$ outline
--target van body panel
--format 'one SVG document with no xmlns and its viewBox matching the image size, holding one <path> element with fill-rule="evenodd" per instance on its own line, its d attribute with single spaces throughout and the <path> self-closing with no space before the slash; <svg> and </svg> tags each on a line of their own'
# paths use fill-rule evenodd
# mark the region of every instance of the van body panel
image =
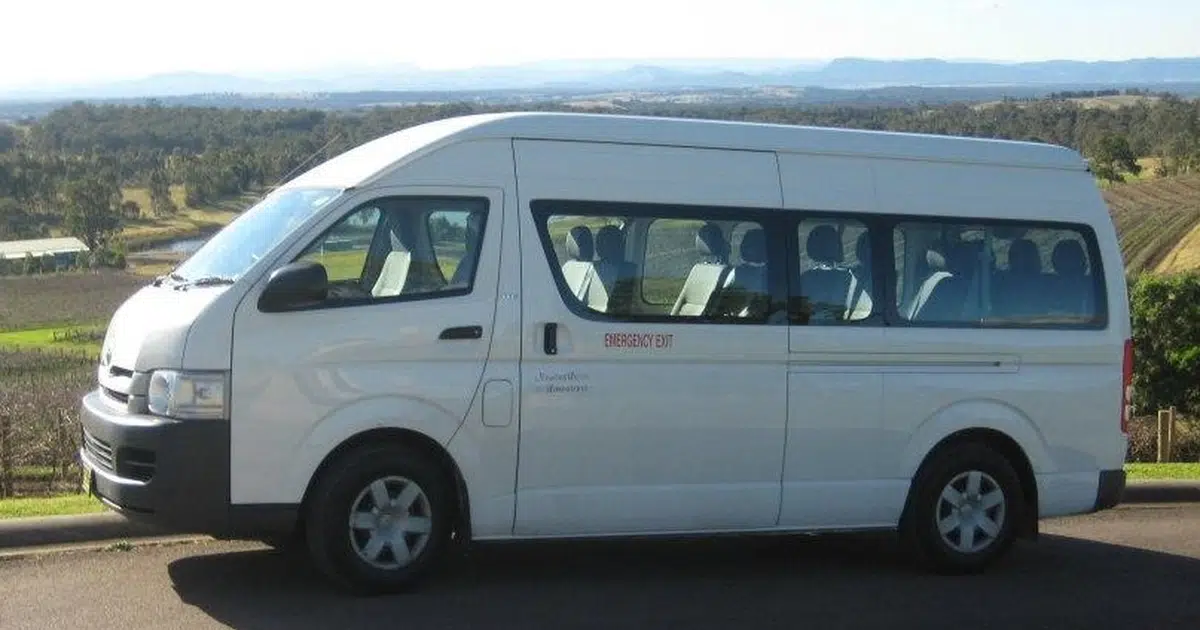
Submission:
<svg viewBox="0 0 1200 630">
<path fill-rule="evenodd" d="M 231 445 L 231 500 L 232 504 L 299 503 L 317 464 L 342 441 L 369 427 L 415 428 L 444 444 L 468 415 L 483 375 L 493 332 L 504 209 L 503 188 L 412 186 L 379 187 L 356 192 L 329 213 L 327 222 L 295 238 L 285 259 L 292 260 L 336 222 L 358 209 L 381 200 L 463 197 L 487 200 L 487 216 L 473 289 L 469 295 L 364 304 L 280 313 L 261 313 L 256 305 L 262 282 L 241 303 L 234 321 L 233 374 L 230 409 L 241 421 L 233 422 Z M 481 326 L 481 338 L 449 341 L 438 338 L 442 331 L 459 326 Z"/>
<path fill-rule="evenodd" d="M 726 325 L 702 323 L 659 324 L 587 319 L 576 314 L 565 303 L 528 207 L 536 200 L 606 200 L 779 208 L 776 162 L 770 154 L 681 148 L 516 141 L 515 146 L 519 182 L 524 295 L 520 457 L 515 535 L 576 535 L 627 532 L 693 531 L 772 527 L 777 524 L 786 412 L 786 327 L 773 325 L 738 327 L 735 341 Z M 548 355 L 543 344 L 546 324 L 557 325 L 557 352 Z M 662 339 L 649 345 L 615 344 L 612 339 Z M 692 243 L 690 231 L 681 242 Z"/>
</svg>

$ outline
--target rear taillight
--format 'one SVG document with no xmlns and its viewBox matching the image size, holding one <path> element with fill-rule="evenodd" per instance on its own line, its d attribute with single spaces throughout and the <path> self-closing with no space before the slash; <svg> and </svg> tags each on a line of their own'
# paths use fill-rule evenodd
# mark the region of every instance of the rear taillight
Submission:
<svg viewBox="0 0 1200 630">
<path fill-rule="evenodd" d="M 1120 418 L 1120 426 L 1122 433 L 1128 434 L 1128 429 L 1132 407 L 1133 384 L 1132 383 L 1134 354 L 1133 353 L 1133 344 L 1131 339 L 1126 339 L 1124 345 L 1124 353 L 1122 373 L 1122 396 Z"/>
</svg>

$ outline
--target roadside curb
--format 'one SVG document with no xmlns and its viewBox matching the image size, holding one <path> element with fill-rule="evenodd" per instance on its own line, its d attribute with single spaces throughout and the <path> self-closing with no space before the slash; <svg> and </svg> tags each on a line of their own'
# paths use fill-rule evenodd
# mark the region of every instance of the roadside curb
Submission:
<svg viewBox="0 0 1200 630">
<path fill-rule="evenodd" d="M 178 535 L 172 532 L 166 532 L 150 526 L 133 522 L 114 512 L 104 512 L 92 514 L 44 517 L 0 519 L 0 550 L 18 548 L 39 547 L 100 541 L 151 538 Z"/>
<path fill-rule="evenodd" d="M 1128 481 L 1120 502 L 1122 504 L 1149 503 L 1171 503 L 1200 502 L 1200 481 L 1186 480 Z"/>
</svg>

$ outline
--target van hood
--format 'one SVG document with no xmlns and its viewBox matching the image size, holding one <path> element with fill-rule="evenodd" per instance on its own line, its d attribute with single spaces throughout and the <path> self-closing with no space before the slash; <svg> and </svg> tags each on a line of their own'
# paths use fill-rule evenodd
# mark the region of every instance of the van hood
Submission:
<svg viewBox="0 0 1200 630">
<path fill-rule="evenodd" d="M 229 287 L 221 286 L 176 288 L 168 285 L 144 287 L 119 307 L 111 319 L 106 332 L 100 358 L 101 371 L 114 371 L 145 372 L 153 369 L 181 367 L 186 339 L 189 329 L 203 311 Z"/>
</svg>

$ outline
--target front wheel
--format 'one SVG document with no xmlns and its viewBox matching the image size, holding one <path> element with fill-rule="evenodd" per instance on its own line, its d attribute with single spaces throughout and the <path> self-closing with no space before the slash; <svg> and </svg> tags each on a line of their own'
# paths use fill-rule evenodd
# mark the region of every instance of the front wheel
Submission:
<svg viewBox="0 0 1200 630">
<path fill-rule="evenodd" d="M 451 484 L 446 474 L 422 452 L 402 445 L 379 445 L 357 449 L 343 458 L 323 476 L 314 490 L 308 510 L 307 544 L 315 565 L 322 573 L 348 589 L 363 594 L 395 592 L 414 586 L 440 560 L 449 539 L 454 504 Z"/>
<path fill-rule="evenodd" d="M 970 443 L 953 447 L 936 455 L 917 477 L 901 530 L 905 543 L 921 564 L 939 573 L 976 573 L 984 570 L 1008 551 L 1016 536 L 1016 525 L 1023 516 L 1025 501 L 1018 476 L 1006 458 L 984 444 Z"/>
</svg>

